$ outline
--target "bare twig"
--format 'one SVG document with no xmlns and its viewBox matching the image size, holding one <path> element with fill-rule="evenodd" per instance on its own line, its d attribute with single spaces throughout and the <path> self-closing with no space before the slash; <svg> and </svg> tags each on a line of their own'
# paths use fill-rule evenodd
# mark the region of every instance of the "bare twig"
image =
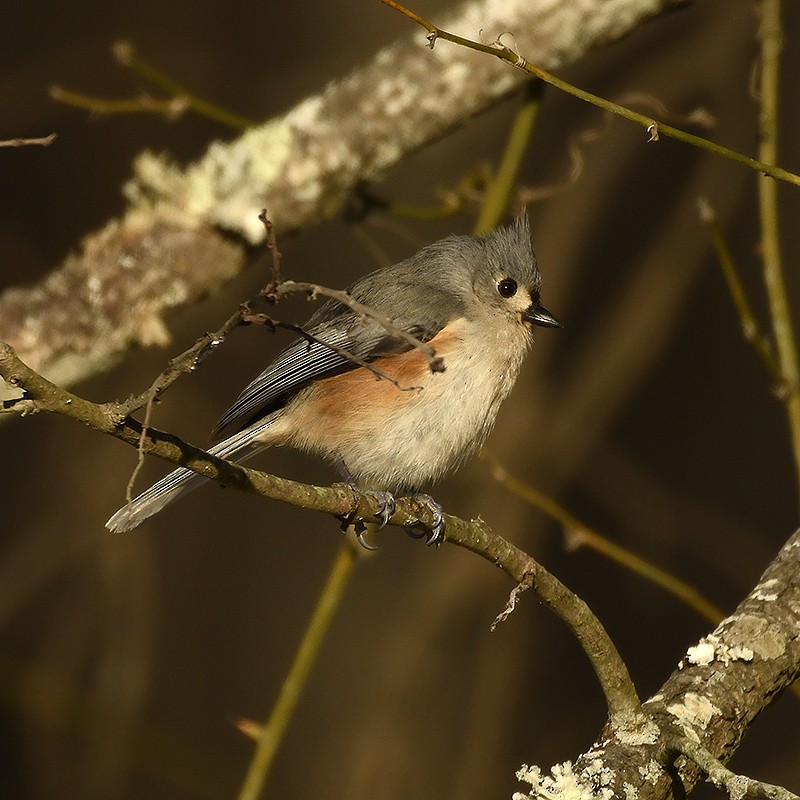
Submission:
<svg viewBox="0 0 800 800">
<path fill-rule="evenodd" d="M 44 137 L 22 138 L 17 138 L 5 140 L 0 140 L 0 147 L 44 146 L 49 146 L 57 137 L 57 133 L 52 133 Z"/>
<path fill-rule="evenodd" d="M 245 323 L 263 325 L 271 330 L 282 329 L 292 331 L 310 343 L 318 344 L 325 347 L 347 360 L 372 372 L 377 378 L 386 380 L 393 384 L 401 391 L 419 390 L 423 387 L 415 386 L 401 386 L 398 380 L 373 364 L 357 356 L 346 349 L 315 336 L 299 325 L 272 319 L 267 314 L 242 312 L 242 318 Z"/>
<path fill-rule="evenodd" d="M 133 98 L 109 99 L 72 91 L 56 86 L 50 87 L 50 95 L 54 100 L 98 114 L 106 115 L 140 113 L 154 113 L 161 114 L 174 121 L 190 109 L 197 113 L 238 130 L 246 130 L 254 126 L 257 122 L 233 113 L 191 93 L 178 83 L 150 64 L 136 56 L 131 42 L 119 41 L 112 46 L 113 54 L 119 63 L 129 68 L 166 92 L 170 96 L 164 99 L 154 97 L 144 92 Z"/>
<path fill-rule="evenodd" d="M 356 300 L 347 291 L 331 289 L 315 283 L 305 282 L 297 282 L 289 280 L 282 283 L 266 295 L 267 299 L 277 300 L 286 295 L 297 293 L 304 293 L 313 299 L 320 295 L 331 298 L 349 308 L 357 314 L 376 321 L 385 329 L 388 334 L 420 350 L 426 358 L 431 372 L 443 372 L 445 368 L 444 360 L 437 355 L 434 348 L 396 325 L 388 316 Z"/>
<path fill-rule="evenodd" d="M 50 97 L 56 101 L 100 115 L 134 114 L 141 113 L 161 114 L 171 120 L 178 119 L 189 108 L 185 98 L 179 98 L 157 99 L 146 93 L 141 93 L 135 97 L 119 99 L 108 99 L 68 90 L 54 84 L 49 91 Z"/>
<path fill-rule="evenodd" d="M 614 562 L 671 593 L 714 624 L 718 623 L 724 616 L 723 612 L 700 593 L 697 589 L 676 576 L 627 549 L 616 544 L 575 517 L 552 498 L 508 472 L 495 456 L 484 447 L 479 455 L 487 463 L 492 478 L 510 491 L 561 524 L 566 547 L 572 551 L 581 546 L 587 546 Z"/>
<path fill-rule="evenodd" d="M 161 394 L 181 376 L 195 370 L 209 354 L 221 345 L 229 333 L 247 322 L 246 311 L 249 307 L 245 304 L 226 321 L 216 333 L 208 333 L 201 337 L 187 350 L 170 360 L 166 369 L 159 374 L 146 391 L 110 408 L 112 414 L 120 421 L 142 407 L 146 407 L 140 435 L 137 461 L 126 487 L 126 503 L 132 502 L 134 483 L 145 461 L 144 443 L 149 429 L 153 408 Z"/>
<path fill-rule="evenodd" d="M 520 595 L 532 588 L 532 575 L 529 575 L 514 587 L 511 592 L 504 608 L 496 617 L 489 629 L 493 631 L 513 613 L 516 607 Z"/>
<path fill-rule="evenodd" d="M 373 364 L 359 357 L 347 350 L 317 337 L 298 325 L 272 320 L 271 324 L 275 327 L 293 331 L 309 342 L 319 344 L 331 350 L 349 361 L 370 371 L 379 379 L 387 380 L 401 391 L 418 391 L 423 388 L 419 386 L 402 386 L 398 380 Z"/>
<path fill-rule="evenodd" d="M 272 284 L 277 285 L 282 282 L 281 266 L 282 254 L 278 248 L 275 227 L 272 221 L 268 218 L 266 209 L 262 209 L 258 219 L 263 223 L 266 233 L 266 243 L 272 258 Z"/>
<path fill-rule="evenodd" d="M 686 756 L 699 766 L 713 785 L 719 789 L 727 791 L 731 800 L 800 800 L 800 797 L 783 787 L 759 781 L 743 775 L 736 774 L 723 765 L 721 761 L 713 756 L 704 746 L 688 737 L 675 737 L 670 743 L 673 750 Z"/>
<path fill-rule="evenodd" d="M 181 376 L 195 370 L 225 339 L 231 332 L 245 323 L 241 309 L 234 314 L 214 333 L 207 333 L 197 339 L 191 347 L 170 360 L 168 366 L 153 382 L 147 390 L 120 403 L 113 404 L 112 413 L 121 419 L 146 406 L 153 400 L 155 400 Z"/>
<path fill-rule="evenodd" d="M 667 136 L 745 165 L 765 175 L 800 186 L 800 176 L 768 163 L 754 159 L 703 138 L 674 127 L 581 89 L 530 63 L 514 49 L 503 44 L 500 39 L 488 44 L 467 39 L 439 28 L 409 9 L 392 0 L 379 0 L 385 4 L 395 9 L 428 30 L 428 41 L 431 49 L 439 38 L 467 48 L 492 55 L 569 94 L 641 125 L 648 131 L 650 141 L 658 141 L 660 136 Z"/>
<path fill-rule="evenodd" d="M 150 426 L 150 422 L 153 408 L 160 390 L 160 382 L 163 372 L 151 385 L 147 392 L 147 401 L 145 407 L 145 413 L 142 425 L 142 433 L 137 451 L 137 461 L 126 486 L 125 496 L 127 505 L 132 502 L 135 482 L 144 464 L 145 459 L 144 444 L 146 434 Z"/>
<path fill-rule="evenodd" d="M 167 93 L 176 101 L 202 115 L 235 129 L 244 130 L 259 124 L 255 121 L 231 112 L 190 92 L 186 88 L 154 66 L 137 55 L 131 42 L 125 41 L 117 41 L 112 47 L 113 55 L 119 63 L 129 68 Z"/>
<path fill-rule="evenodd" d="M 744 338 L 754 349 L 768 373 L 777 393 L 784 399 L 786 395 L 786 388 L 783 384 L 783 377 L 771 341 L 761 331 L 749 301 L 737 269 L 714 210 L 708 198 L 702 196 L 698 201 L 699 217 L 706 228 L 733 302 L 738 314 Z"/>
</svg>

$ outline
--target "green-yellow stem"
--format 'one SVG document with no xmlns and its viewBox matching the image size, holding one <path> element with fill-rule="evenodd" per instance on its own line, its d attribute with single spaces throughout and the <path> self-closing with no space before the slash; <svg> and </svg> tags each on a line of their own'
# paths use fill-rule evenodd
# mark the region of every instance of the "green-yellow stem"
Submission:
<svg viewBox="0 0 800 800">
<path fill-rule="evenodd" d="M 783 383 L 780 367 L 774 354 L 771 340 L 760 329 L 723 232 L 708 201 L 704 197 L 699 203 L 701 220 L 705 224 L 709 237 L 734 305 L 738 314 L 744 337 L 753 347 L 769 375 L 771 381 L 776 388 L 780 387 Z"/>
<path fill-rule="evenodd" d="M 114 55 L 120 63 L 128 67 L 175 98 L 180 100 L 200 114 L 235 129 L 244 130 L 255 126 L 258 122 L 236 114 L 207 101 L 196 95 L 191 93 L 179 83 L 136 55 L 130 43 L 126 42 L 117 42 L 114 46 Z"/>
<path fill-rule="evenodd" d="M 779 234 L 777 186 L 774 180 L 762 176 L 758 180 L 763 271 L 782 382 L 782 393 L 787 412 L 798 485 L 798 497 L 800 497 L 800 371 L 794 331 L 784 278 Z M 760 98 L 761 106 L 759 156 L 764 162 L 775 163 L 777 159 L 779 62 L 781 46 L 781 0 L 762 0 L 761 7 L 762 19 L 759 33 L 761 45 L 761 67 Z"/>
<path fill-rule="evenodd" d="M 481 452 L 481 456 L 488 464 L 493 478 L 510 491 L 540 510 L 563 526 L 569 547 L 587 546 L 674 595 L 716 625 L 723 617 L 724 613 L 693 587 L 674 575 L 613 542 L 587 526 L 549 496 L 509 473 L 503 466 L 485 447 Z"/>
<path fill-rule="evenodd" d="M 541 104 L 543 84 L 536 79 L 528 84 L 523 102 L 516 115 L 506 146 L 500 166 L 487 187 L 479 215 L 473 230 L 475 235 L 482 235 L 490 232 L 500 223 L 508 208 L 536 121 Z"/>
<path fill-rule="evenodd" d="M 299 699 L 330 623 L 358 560 L 358 555 L 350 543 L 346 541 L 341 544 L 332 568 L 290 669 L 285 679 L 269 719 L 259 734 L 255 752 L 237 800 L 257 800 L 261 793 L 279 745 Z"/>
</svg>

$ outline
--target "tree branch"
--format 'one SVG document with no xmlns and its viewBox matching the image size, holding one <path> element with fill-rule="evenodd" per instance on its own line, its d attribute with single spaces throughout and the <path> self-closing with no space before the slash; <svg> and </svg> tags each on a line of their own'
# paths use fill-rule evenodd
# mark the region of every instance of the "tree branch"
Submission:
<svg viewBox="0 0 800 800">
<path fill-rule="evenodd" d="M 520 70 L 573 96 L 645 127 L 649 136 L 648 141 L 655 142 L 664 135 L 737 162 L 769 177 L 800 186 L 800 176 L 765 160 L 757 160 L 706 139 L 682 130 L 574 86 L 533 63 L 523 56 L 515 41 L 513 47 L 504 44 L 501 40 L 505 33 L 501 33 L 495 41 L 487 44 L 462 37 L 437 26 L 393 0 L 380 0 L 426 29 L 429 46 L 433 50 L 436 40 L 442 39 L 472 50 L 495 56 Z"/>
<path fill-rule="evenodd" d="M 714 759 L 724 763 L 734 754 L 753 721 L 783 690 L 800 677 L 800 537 L 799 530 L 792 535 L 737 610 L 687 652 L 677 668 L 657 693 L 642 705 L 660 735 L 650 737 L 605 729 L 590 750 L 578 758 L 572 769 L 579 784 L 597 786 L 601 774 L 603 788 L 616 798 L 635 795 L 644 800 L 688 795 L 706 767 L 682 757 L 675 760 L 674 742 L 686 736 L 694 740 Z"/>
<path fill-rule="evenodd" d="M 151 428 L 143 431 L 141 424 L 130 417 L 120 418 L 121 407 L 116 404 L 95 404 L 56 386 L 23 363 L 7 343 L 0 342 L 0 375 L 11 385 L 25 390 L 26 398 L 12 403 L 0 412 L 25 414 L 40 411 L 57 413 L 84 423 L 94 430 L 111 436 L 171 463 L 185 467 L 209 479 L 237 489 L 351 521 L 373 521 L 380 510 L 374 496 L 342 484 L 326 487 L 307 485 L 243 467 L 210 455 L 170 434 Z M 625 665 L 603 627 L 585 603 L 570 591 L 533 558 L 494 532 L 480 519 L 470 522 L 445 514 L 447 541 L 474 552 L 501 569 L 519 583 L 529 583 L 544 604 L 565 621 L 579 640 L 597 675 L 607 701 L 611 728 L 629 730 L 647 724 L 640 710 L 638 698 Z M 401 497 L 388 524 L 405 528 L 421 525 L 429 527 L 434 523 L 432 511 L 424 501 Z"/>
</svg>

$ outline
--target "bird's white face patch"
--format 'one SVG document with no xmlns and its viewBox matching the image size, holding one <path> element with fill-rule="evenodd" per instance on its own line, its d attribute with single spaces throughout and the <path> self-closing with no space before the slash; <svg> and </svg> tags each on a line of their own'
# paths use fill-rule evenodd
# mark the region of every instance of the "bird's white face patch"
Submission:
<svg viewBox="0 0 800 800">
<path fill-rule="evenodd" d="M 531 294 L 527 286 L 520 284 L 514 279 L 501 274 L 494 275 L 495 293 L 500 302 L 516 316 L 522 315 L 530 306 L 532 302 Z"/>
<path fill-rule="evenodd" d="M 515 295 L 508 300 L 509 306 L 515 311 L 521 314 L 529 308 L 532 302 L 532 297 L 527 287 L 520 287 Z"/>
</svg>

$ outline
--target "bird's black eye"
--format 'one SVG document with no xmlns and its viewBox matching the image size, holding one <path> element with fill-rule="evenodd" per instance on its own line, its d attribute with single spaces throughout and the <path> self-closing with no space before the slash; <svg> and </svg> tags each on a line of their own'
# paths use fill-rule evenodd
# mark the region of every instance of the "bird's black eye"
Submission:
<svg viewBox="0 0 800 800">
<path fill-rule="evenodd" d="M 498 293 L 505 298 L 509 298 L 515 295 L 519 286 L 516 281 L 509 278 L 507 278 L 500 281 L 497 286 Z"/>
</svg>

